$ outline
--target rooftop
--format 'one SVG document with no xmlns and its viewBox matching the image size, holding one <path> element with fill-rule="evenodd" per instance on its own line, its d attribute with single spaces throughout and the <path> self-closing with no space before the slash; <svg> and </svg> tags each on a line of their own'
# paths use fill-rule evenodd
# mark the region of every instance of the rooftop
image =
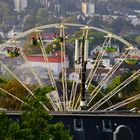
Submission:
<svg viewBox="0 0 140 140">
<path fill-rule="evenodd" d="M 65 62 L 64 61 L 64 56 L 63 58 L 64 54 L 64 53 L 60 51 L 58 51 L 53 54 L 48 56 L 48 54 L 46 58 L 41 54 L 39 55 L 33 55 L 27 56 L 28 61 L 39 62 L 45 62 L 45 58 L 48 62 L 57 63 Z M 68 58 L 66 55 L 66 60 L 67 62 Z"/>
</svg>

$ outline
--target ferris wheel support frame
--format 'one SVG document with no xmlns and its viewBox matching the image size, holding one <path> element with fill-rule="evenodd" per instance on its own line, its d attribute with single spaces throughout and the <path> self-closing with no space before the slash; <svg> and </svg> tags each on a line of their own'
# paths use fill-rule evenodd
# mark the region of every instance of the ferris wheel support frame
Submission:
<svg viewBox="0 0 140 140">
<path fill-rule="evenodd" d="M 80 24 L 64 23 L 62 23 L 58 24 L 60 23 L 56 24 L 45 25 L 37 27 L 36 27 L 21 33 L 14 37 L 15 39 L 16 40 L 21 39 L 19 38 L 24 37 L 35 31 L 35 29 L 41 30 L 49 28 L 59 27 L 59 29 L 62 30 L 60 27 L 61 27 L 61 25 L 69 27 L 72 26 L 78 27 L 82 28 L 81 27 L 86 29 L 88 26 L 88 29 L 95 30 L 103 33 L 109 35 L 111 35 L 111 39 L 112 38 L 116 39 L 123 43 L 129 48 L 133 48 L 133 45 L 128 42 L 120 37 L 116 35 L 112 34 L 112 33 L 102 29 L 94 27 L 95 26 L 89 26 Z M 68 98 L 67 93 L 66 91 L 64 96 L 65 106 L 64 104 L 66 110 L 67 110 L 71 109 L 71 105 L 67 105 L 69 106 L 65 105 L 68 104 L 65 102 L 68 102 Z M 2 45 L 0 45 L 0 50 L 1 50 L 6 46 L 4 45 L 10 44 L 8 43 L 12 40 L 10 40 L 6 42 Z M 65 77 L 64 78 L 64 85 L 63 90 L 65 87 L 65 91 L 67 90 L 67 85 L 66 81 L 67 81 L 66 77 Z M 54 104 L 52 106 L 54 105 L 58 107 L 61 111 L 62 107 L 61 103 L 57 105 L 53 102 Z M 105 84 L 106 81 L 102 81 L 101 83 Z M 91 78 L 88 84 L 88 86 L 90 82 L 91 83 L 92 78 Z M 74 90 L 72 91 L 76 92 L 75 88 L 73 88 Z M 87 31 L 86 36 L 88 36 L 88 32 Z M 43 51 L 43 55 L 45 53 L 44 49 Z M 118 69 L 116 68 L 112 69 L 114 70 Z M 60 100 L 61 99 L 58 99 L 58 103 Z M 74 108 L 74 103 L 72 105 Z M 41 38 L 40 34 L 39 32 L 39 35 Z M 64 72 L 66 73 L 66 69 Z M 74 96 L 72 95 L 73 96 L 72 98 L 72 100 Z M 110 73 L 113 74 L 113 73 L 114 72 Z M 63 31 L 64 33 L 64 28 Z M 65 66 L 65 61 L 64 64 Z M 64 77 L 65 75 L 64 73 Z M 99 67 L 99 64 L 98 65 Z"/>
<path fill-rule="evenodd" d="M 111 77 L 119 67 L 125 59 L 127 56 L 128 55 L 130 54 L 128 54 L 126 55 L 125 56 L 122 60 L 123 61 L 120 61 L 116 62 L 116 63 L 113 67 L 102 80 L 98 85 L 92 92 L 91 94 L 92 96 L 89 102 L 88 101 L 88 105 L 89 105 L 98 93 L 105 84 Z M 122 58 L 125 53 L 126 53 L 127 49 L 122 56 L 121 56 Z"/>
</svg>

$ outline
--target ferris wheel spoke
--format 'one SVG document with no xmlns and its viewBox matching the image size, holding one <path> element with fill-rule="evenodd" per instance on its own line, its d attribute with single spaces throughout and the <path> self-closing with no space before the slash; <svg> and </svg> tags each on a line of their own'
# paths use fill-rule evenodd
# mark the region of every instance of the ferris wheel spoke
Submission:
<svg viewBox="0 0 140 140">
<path fill-rule="evenodd" d="M 66 45 L 65 32 L 64 28 L 65 30 L 65 28 L 63 24 L 62 23 L 59 27 L 60 33 L 60 37 L 62 37 L 62 42 L 60 43 L 61 47 L 61 63 L 62 67 L 61 65 L 62 69 L 62 78 L 61 76 L 63 91 L 63 102 L 64 110 L 68 110 L 69 106 L 68 95 L 67 79 L 66 75 L 67 77 L 66 72 L 67 74 L 66 69 Z"/>
<path fill-rule="evenodd" d="M 58 104 L 54 102 L 50 96 L 51 95 L 46 95 L 48 98 L 52 107 L 53 107 L 54 111 L 59 111 L 59 109 L 57 105 L 55 104 Z"/>
<path fill-rule="evenodd" d="M 44 60 L 46 63 L 47 65 L 48 62 L 48 57 L 45 50 L 44 44 L 42 40 L 42 37 L 39 30 L 36 30 L 36 34 L 39 39 L 40 37 L 41 43 L 40 47 L 43 55 Z M 58 90 L 56 84 L 51 70 L 49 70 L 51 69 L 47 67 L 49 66 L 46 66 L 47 72 L 48 70 L 48 75 L 51 82 L 52 86 L 56 88 L 57 93 L 58 95 Z M 63 110 L 61 105 L 59 95 L 57 96 L 58 98 L 56 106 L 57 105 L 58 106 L 60 111 Z"/>
<path fill-rule="evenodd" d="M 43 85 L 43 82 L 42 84 L 41 80 L 37 74 L 33 69 L 31 65 L 23 51 L 21 47 L 19 47 L 19 46 L 16 42 L 16 47 L 20 49 L 21 56 L 22 56 L 24 60 L 27 64 L 29 66 L 30 70 L 39 84 L 39 85 Z"/>
<path fill-rule="evenodd" d="M 80 68 L 78 67 L 76 67 L 74 73 L 75 73 L 73 78 L 75 78 L 73 80 L 71 92 L 70 100 L 70 104 L 69 108 L 72 109 L 74 108 L 75 100 L 77 94 L 76 90 L 77 92 L 78 80 L 79 79 L 77 79 L 75 74 L 80 75 Z M 72 105 L 71 103 L 72 101 Z"/>
<path fill-rule="evenodd" d="M 127 57 L 129 55 L 130 51 L 129 52 L 128 54 L 128 50 L 127 50 L 121 55 L 123 56 L 119 57 L 123 59 L 120 61 L 118 60 L 114 65 L 112 68 L 106 75 L 94 90 L 92 91 L 91 96 L 92 96 L 89 102 L 88 101 L 88 105 L 89 105 L 99 92 L 102 88 L 112 76 L 122 63 Z"/>
<path fill-rule="evenodd" d="M 19 101 L 23 104 L 28 105 L 28 104 L 16 96 L 14 95 L 2 88 L 0 88 L 1 91 L 7 94 L 15 99 Z"/>
<path fill-rule="evenodd" d="M 121 58 L 121 61 L 118 60 L 114 65 L 112 68 L 112 69 L 109 70 L 109 71 L 99 84 L 100 86 L 105 84 L 109 79 L 110 77 L 111 79 L 111 77 L 119 67 L 122 63 L 127 57 L 129 55 L 131 51 L 128 52 L 127 49 L 122 55 L 120 58 Z"/>
<path fill-rule="evenodd" d="M 112 106 L 101 111 L 113 111 L 121 107 L 131 103 L 139 99 L 140 99 L 140 94 L 138 94 L 136 95 L 131 97 L 127 99 Z"/>
<path fill-rule="evenodd" d="M 18 81 L 32 96 L 36 99 L 36 98 L 33 92 L 24 84 L 23 83 L 10 69 L 2 62 L 0 60 L 0 63 L 3 67 L 4 68 Z M 45 109 L 48 111 L 50 110 L 41 102 L 40 103 L 44 108 Z"/>
<path fill-rule="evenodd" d="M 36 35 L 39 39 L 40 37 L 41 42 L 40 40 L 41 44 L 42 45 L 39 45 L 40 48 L 42 52 L 43 56 L 45 62 L 48 63 L 48 57 L 45 50 L 44 44 L 42 40 L 42 37 L 39 30 L 34 31 L 36 32 Z M 48 72 L 49 77 L 53 87 L 56 87 L 55 80 L 54 82 L 52 71 L 50 70 L 51 69 L 46 66 L 46 68 Z"/>
<path fill-rule="evenodd" d="M 58 102 L 56 97 L 55 101 L 54 98 L 53 100 L 50 94 L 52 93 L 49 93 L 45 95 L 48 97 L 48 98 L 52 107 L 54 110 L 55 111 L 62 111 L 60 110 L 59 109 L 57 105 L 57 101 Z M 33 93 L 39 88 L 45 86 L 43 84 L 41 85 L 40 85 L 37 87 L 32 91 Z M 29 93 L 27 97 L 26 95 L 26 99 L 30 98 L 31 96 Z M 21 108 L 23 104 L 21 104 L 20 108 L 21 110 Z M 50 83 L 46 83 L 44 84 L 49 84 Z"/>
<path fill-rule="evenodd" d="M 37 74 L 37 72 L 36 74 L 32 67 L 26 56 L 23 51 L 18 45 L 17 43 L 17 47 L 20 48 L 21 51 L 20 51 L 23 58 L 27 64 L 28 64 L 31 71 L 38 82 L 40 87 L 41 86 L 43 85 L 43 84 L 41 80 Z M 53 100 L 50 99 L 50 103 L 52 106 L 55 111 L 56 109 L 56 107 L 54 103 L 53 104 Z"/>
<path fill-rule="evenodd" d="M 101 50 L 97 56 L 97 57 L 94 64 L 93 65 L 93 66 L 88 76 L 86 83 L 87 86 L 88 84 L 88 87 L 86 88 L 88 88 L 93 78 L 94 77 L 97 70 L 102 59 L 103 55 L 105 52 L 105 50 L 109 45 L 111 41 L 112 35 L 108 34 L 110 35 L 107 35 L 103 44 L 101 48 Z M 112 104 L 109 100 L 108 103 L 110 106 Z M 79 102 L 80 98 L 78 98 L 77 102 Z M 77 103 L 76 105 L 78 105 Z"/>
<path fill-rule="evenodd" d="M 128 78 L 124 81 L 118 86 L 113 90 L 106 95 L 94 105 L 88 110 L 96 111 L 94 110 L 96 110 L 102 105 L 106 102 L 112 97 L 115 95 L 130 83 L 138 77 L 140 76 L 140 71 L 139 70 L 133 74 Z"/>
<path fill-rule="evenodd" d="M 80 95 L 77 100 L 76 105 L 75 103 L 74 110 L 78 109 L 76 110 L 80 110 L 80 103 L 81 95 Z"/>
<path fill-rule="evenodd" d="M 77 100 L 76 96 L 77 98 L 76 94 L 77 96 L 77 90 L 78 82 L 76 82 L 75 85 L 74 93 L 73 100 L 72 109 L 75 109 L 76 108 L 78 103 L 79 103 L 80 99 L 80 95 L 79 95 Z"/>
<path fill-rule="evenodd" d="M 103 48 L 104 48 L 106 43 L 108 44 L 110 42 L 110 37 L 108 41 L 108 37 L 106 37 L 104 43 L 102 45 L 100 52 L 98 54 L 93 65 L 91 70 L 88 76 L 86 81 L 86 85 L 90 85 L 91 82 L 94 76 L 93 74 L 95 70 L 96 67 L 97 67 L 97 64 L 99 64 L 101 62 L 101 60 L 105 51 L 104 50 Z M 108 45 L 106 45 L 107 47 Z M 108 43 L 107 42 L 108 42 Z M 100 62 L 99 61 L 100 61 Z"/>
</svg>

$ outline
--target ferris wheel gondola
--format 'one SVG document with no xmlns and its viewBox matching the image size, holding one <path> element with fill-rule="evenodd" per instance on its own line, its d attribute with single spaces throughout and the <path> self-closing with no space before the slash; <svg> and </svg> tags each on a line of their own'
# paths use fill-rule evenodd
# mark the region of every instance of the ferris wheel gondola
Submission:
<svg viewBox="0 0 140 140">
<path fill-rule="evenodd" d="M 132 50 L 129 56 L 127 56 L 129 57 L 125 59 L 124 62 L 129 65 L 133 65 L 137 64 L 138 60 L 137 56 L 138 57 L 139 50 L 136 48 L 135 48 L 133 49 Z"/>
<path fill-rule="evenodd" d="M 63 42 L 63 38 L 64 37 L 60 36 L 60 34 L 56 34 L 55 32 L 53 40 L 54 43 L 62 43 Z"/>
<path fill-rule="evenodd" d="M 138 60 L 137 59 L 133 59 L 129 58 L 130 59 L 125 59 L 125 63 L 129 65 L 132 65 L 137 64 Z"/>
<path fill-rule="evenodd" d="M 68 37 L 67 32 L 65 35 L 61 35 L 56 33 L 54 34 L 53 43 L 64 43 L 62 42 L 66 39 L 68 39 Z"/>
<path fill-rule="evenodd" d="M 32 37 L 32 45 L 34 46 L 38 46 L 36 45 L 40 44 L 40 39 L 38 39 L 34 37 Z"/>
<path fill-rule="evenodd" d="M 117 51 L 117 48 L 112 46 L 107 47 L 105 50 L 107 53 L 113 53 Z"/>
<path fill-rule="evenodd" d="M 12 50 L 7 50 L 7 52 L 6 56 L 10 57 L 11 58 L 15 58 L 19 56 L 20 56 L 20 51 L 19 53 L 20 49 L 19 48 L 15 48 L 11 51 Z"/>
</svg>

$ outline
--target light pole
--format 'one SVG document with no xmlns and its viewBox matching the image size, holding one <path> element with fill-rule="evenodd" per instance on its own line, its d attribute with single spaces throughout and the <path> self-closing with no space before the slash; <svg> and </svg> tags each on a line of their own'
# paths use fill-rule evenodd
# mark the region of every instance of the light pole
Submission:
<svg viewBox="0 0 140 140">
<path fill-rule="evenodd" d="M 82 40 L 78 40 L 78 38 L 75 42 L 75 63 L 77 64 L 81 64 L 81 81 L 80 94 L 81 98 L 80 103 L 81 110 L 85 110 L 86 108 L 86 94 L 85 90 L 86 74 L 86 67 L 88 56 L 88 45 L 89 47 L 88 43 L 89 43 L 87 39 L 86 40 L 84 36 L 83 35 Z"/>
</svg>

